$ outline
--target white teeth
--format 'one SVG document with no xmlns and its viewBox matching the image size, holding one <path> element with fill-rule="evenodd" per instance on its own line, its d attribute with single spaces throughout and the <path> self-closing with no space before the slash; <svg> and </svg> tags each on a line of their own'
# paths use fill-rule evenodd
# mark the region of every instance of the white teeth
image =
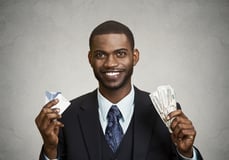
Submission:
<svg viewBox="0 0 229 160">
<path fill-rule="evenodd" d="M 106 75 L 111 76 L 115 76 L 119 74 L 119 72 L 107 72 Z"/>
</svg>

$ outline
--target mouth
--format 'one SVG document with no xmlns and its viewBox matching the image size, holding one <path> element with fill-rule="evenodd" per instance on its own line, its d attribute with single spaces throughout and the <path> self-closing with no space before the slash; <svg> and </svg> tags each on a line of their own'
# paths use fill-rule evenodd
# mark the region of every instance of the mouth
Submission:
<svg viewBox="0 0 229 160">
<path fill-rule="evenodd" d="M 117 71 L 116 71 L 114 72 L 105 72 L 106 76 L 117 76 L 121 73 Z"/>
<path fill-rule="evenodd" d="M 120 76 L 122 71 L 118 70 L 114 70 L 110 71 L 104 71 L 103 73 L 105 76 L 106 77 L 109 79 L 113 79 L 113 80 L 119 77 Z"/>
</svg>

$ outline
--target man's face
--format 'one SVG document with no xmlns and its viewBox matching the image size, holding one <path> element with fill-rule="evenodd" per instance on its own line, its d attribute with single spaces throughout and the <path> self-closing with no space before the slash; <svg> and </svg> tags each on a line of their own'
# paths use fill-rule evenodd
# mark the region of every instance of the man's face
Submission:
<svg viewBox="0 0 229 160">
<path fill-rule="evenodd" d="M 100 89 L 109 89 L 113 90 L 123 88 L 121 87 L 126 87 L 126 85 L 130 85 L 131 81 L 131 77 L 133 70 L 133 66 L 137 63 L 139 56 L 139 54 L 137 50 L 132 50 L 129 42 L 125 34 L 101 34 L 103 35 L 98 35 L 94 37 L 91 49 L 88 56 L 89 60 L 90 63 L 93 69 L 95 77 L 96 77 L 99 82 L 99 85 Z"/>
</svg>

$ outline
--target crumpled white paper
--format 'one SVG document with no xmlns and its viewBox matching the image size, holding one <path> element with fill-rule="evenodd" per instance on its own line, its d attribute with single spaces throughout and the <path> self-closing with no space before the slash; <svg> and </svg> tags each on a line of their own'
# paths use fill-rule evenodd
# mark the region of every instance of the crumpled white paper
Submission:
<svg viewBox="0 0 229 160">
<path fill-rule="evenodd" d="M 55 105 L 51 108 L 53 109 L 54 108 L 59 108 L 60 110 L 59 114 L 62 114 L 67 108 L 70 104 L 70 103 L 66 98 L 62 96 L 61 92 L 52 92 L 46 91 L 45 94 L 45 103 L 47 103 L 52 100 L 57 99 L 60 101 Z"/>
<path fill-rule="evenodd" d="M 153 103 L 155 108 L 163 121 L 171 133 L 172 131 L 170 127 L 171 123 L 173 119 L 169 120 L 167 120 L 167 118 L 168 114 L 176 110 L 177 110 L 176 104 L 175 93 L 174 89 L 169 85 L 161 85 L 163 86 L 159 86 L 156 91 L 150 94 L 150 97 Z"/>
</svg>

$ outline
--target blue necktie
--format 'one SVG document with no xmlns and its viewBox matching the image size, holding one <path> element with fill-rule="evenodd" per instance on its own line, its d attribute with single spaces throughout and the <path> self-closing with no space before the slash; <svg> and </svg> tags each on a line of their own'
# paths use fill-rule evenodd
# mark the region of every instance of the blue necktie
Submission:
<svg viewBox="0 0 229 160">
<path fill-rule="evenodd" d="M 105 138 L 108 144 L 114 153 L 117 149 L 122 140 L 123 136 L 123 131 L 121 126 L 119 122 L 119 119 L 122 118 L 122 114 L 121 113 L 116 105 L 112 105 L 107 115 L 108 123 L 105 132 Z"/>
</svg>

